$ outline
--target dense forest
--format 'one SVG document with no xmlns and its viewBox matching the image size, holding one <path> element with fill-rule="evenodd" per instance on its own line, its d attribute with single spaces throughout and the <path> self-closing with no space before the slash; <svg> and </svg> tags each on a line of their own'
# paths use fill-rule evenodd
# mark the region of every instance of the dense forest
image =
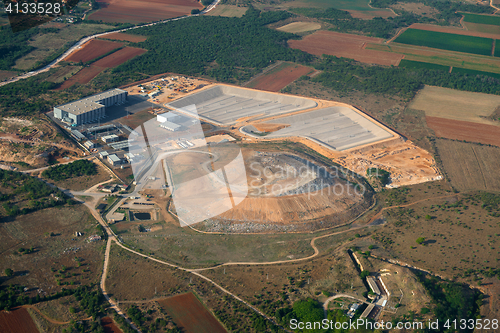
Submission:
<svg viewBox="0 0 500 333">
<path fill-rule="evenodd" d="M 93 162 L 86 160 L 78 160 L 71 163 L 53 166 L 43 171 L 42 174 L 43 177 L 48 178 L 52 180 L 57 181 L 63 180 L 84 175 L 97 175 L 97 166 Z"/>
<path fill-rule="evenodd" d="M 486 76 L 476 75 L 471 75 L 460 73 L 449 73 L 445 71 L 421 68 L 409 68 L 374 66 L 361 64 L 353 60 L 325 55 L 320 63 L 314 66 L 324 72 L 310 80 L 320 83 L 325 86 L 341 92 L 347 92 L 353 90 L 376 94 L 395 95 L 405 98 L 412 98 L 418 89 L 424 84 L 456 89 L 475 92 L 480 92 L 492 94 L 500 94 L 500 82 L 498 79 Z"/>
<path fill-rule="evenodd" d="M 434 277 L 428 277 L 419 272 L 415 272 L 418 279 L 426 289 L 433 300 L 434 306 L 434 316 L 441 323 L 445 323 L 447 319 L 454 318 L 480 318 L 480 307 L 482 303 L 483 296 L 479 291 L 472 289 L 468 286 L 453 282 L 442 281 Z M 447 329 L 441 326 L 439 332 L 457 332 L 453 327 Z M 464 329 L 459 332 L 473 332 L 473 329 Z"/>
<path fill-rule="evenodd" d="M 309 61 L 313 58 L 303 51 L 286 48 L 287 39 L 300 38 L 295 35 L 270 29 L 264 25 L 288 18 L 293 14 L 282 11 L 261 13 L 251 7 L 242 18 L 232 18 L 205 16 L 186 19 L 134 30 L 133 33 L 149 36 L 147 40 L 136 45 L 149 50 L 147 53 L 132 60 L 114 70 L 116 74 L 133 71 L 150 74 L 164 73 L 168 71 L 192 75 L 207 75 L 224 82 L 234 82 L 248 79 L 265 67 L 278 60 L 284 60 L 302 62 Z"/>
</svg>

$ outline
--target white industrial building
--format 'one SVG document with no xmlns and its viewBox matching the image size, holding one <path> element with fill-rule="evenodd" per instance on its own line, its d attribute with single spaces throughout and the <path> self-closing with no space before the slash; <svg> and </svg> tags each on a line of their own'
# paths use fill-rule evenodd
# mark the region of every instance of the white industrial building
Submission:
<svg viewBox="0 0 500 333">
<path fill-rule="evenodd" d="M 99 153 L 100 158 L 103 159 L 107 157 L 108 155 L 109 157 L 109 153 L 107 151 L 103 151 Z"/>
<path fill-rule="evenodd" d="M 113 134 L 109 135 L 101 137 L 101 140 L 105 143 L 113 142 L 118 141 L 119 137 L 117 135 Z"/>
<path fill-rule="evenodd" d="M 116 154 L 112 154 L 112 155 L 107 156 L 107 159 L 110 164 L 114 166 L 121 164 L 122 164 L 122 159 L 117 156 Z"/>
<path fill-rule="evenodd" d="M 179 115 L 172 112 L 167 112 L 169 113 L 158 114 L 157 117 L 157 121 L 161 123 L 168 121 L 172 122 L 178 119 L 179 117 Z"/>
<path fill-rule="evenodd" d="M 86 141 L 84 144 L 84 145 L 87 149 L 91 149 L 95 147 L 95 144 L 91 141 Z"/>
<path fill-rule="evenodd" d="M 166 121 L 162 123 L 161 122 L 160 127 L 161 127 L 170 131 L 179 131 L 181 127 L 181 126 L 175 123 L 168 121 Z"/>
<path fill-rule="evenodd" d="M 105 111 L 106 107 L 109 107 L 118 103 L 122 103 L 126 101 L 128 93 L 127 91 L 119 89 L 113 89 L 69 103 L 57 106 L 54 107 L 54 117 L 73 125 L 79 125 L 96 121 L 105 117 Z"/>
</svg>

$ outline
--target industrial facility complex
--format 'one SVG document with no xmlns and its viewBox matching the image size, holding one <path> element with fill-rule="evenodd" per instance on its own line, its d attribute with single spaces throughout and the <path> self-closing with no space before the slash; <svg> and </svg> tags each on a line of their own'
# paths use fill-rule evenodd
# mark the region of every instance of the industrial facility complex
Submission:
<svg viewBox="0 0 500 333">
<path fill-rule="evenodd" d="M 229 125 L 234 123 L 240 118 L 260 115 L 271 116 L 302 110 L 309 109 L 317 106 L 316 102 L 310 99 L 305 98 L 241 88 L 224 85 L 217 85 L 186 96 L 168 104 L 167 106 L 187 114 L 198 116 L 202 119 L 222 125 Z M 191 107 L 193 104 L 196 108 Z"/>
<path fill-rule="evenodd" d="M 105 117 L 105 108 L 118 104 L 124 103 L 127 98 L 128 92 L 117 88 L 112 90 L 107 91 L 91 96 L 69 103 L 54 107 L 54 117 L 72 125 L 79 125 L 93 122 Z"/>
<path fill-rule="evenodd" d="M 343 150 L 393 137 L 392 134 L 381 126 L 365 117 L 351 108 L 342 106 L 333 106 L 312 111 L 305 113 L 301 113 L 268 121 L 266 124 L 288 124 L 288 126 L 265 136 L 269 138 L 281 138 L 299 136 L 306 137 L 317 140 L 336 150 Z"/>
</svg>

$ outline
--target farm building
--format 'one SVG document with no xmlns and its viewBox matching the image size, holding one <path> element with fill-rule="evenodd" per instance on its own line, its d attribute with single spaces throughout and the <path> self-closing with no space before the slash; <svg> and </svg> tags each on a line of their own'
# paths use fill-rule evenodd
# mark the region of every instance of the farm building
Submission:
<svg viewBox="0 0 500 333">
<path fill-rule="evenodd" d="M 69 124 L 79 125 L 96 121 L 105 117 L 105 108 L 126 101 L 128 92 L 120 89 L 114 89 L 91 96 L 69 103 L 57 106 L 54 107 L 54 117 L 62 120 Z"/>
<path fill-rule="evenodd" d="M 117 156 L 116 154 L 111 154 L 113 155 L 108 155 L 107 159 L 110 164 L 114 166 L 122 164 L 122 159 Z"/>
<path fill-rule="evenodd" d="M 169 121 L 171 122 L 179 118 L 179 115 L 176 114 L 172 112 L 170 112 L 166 113 L 157 115 L 157 121 L 161 123 L 163 123 L 167 121 Z"/>
<path fill-rule="evenodd" d="M 170 131 L 175 131 L 173 132 L 180 130 L 181 126 L 175 123 L 169 121 L 165 121 L 159 126 Z"/>
<path fill-rule="evenodd" d="M 84 144 L 85 147 L 89 149 L 91 149 L 95 147 L 95 144 L 91 141 L 86 141 Z"/>
<path fill-rule="evenodd" d="M 113 142 L 117 141 L 119 137 L 117 135 L 113 134 L 111 135 L 109 135 L 101 137 L 101 140 L 106 143 Z"/>
</svg>

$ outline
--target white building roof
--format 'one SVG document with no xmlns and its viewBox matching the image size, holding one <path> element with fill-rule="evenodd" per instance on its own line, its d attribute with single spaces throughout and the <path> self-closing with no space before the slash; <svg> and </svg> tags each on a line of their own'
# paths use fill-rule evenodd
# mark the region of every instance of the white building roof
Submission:
<svg viewBox="0 0 500 333">
<path fill-rule="evenodd" d="M 109 160 L 113 162 L 118 162 L 122 160 L 115 154 L 111 154 L 113 155 L 109 155 L 108 158 Z"/>
</svg>

